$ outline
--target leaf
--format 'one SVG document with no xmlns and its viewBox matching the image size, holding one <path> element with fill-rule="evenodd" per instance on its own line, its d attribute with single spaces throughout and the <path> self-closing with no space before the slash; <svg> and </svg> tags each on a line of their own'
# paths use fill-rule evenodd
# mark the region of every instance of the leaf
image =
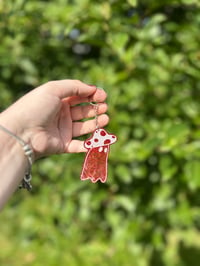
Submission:
<svg viewBox="0 0 200 266">
<path fill-rule="evenodd" d="M 123 164 L 125 165 L 121 164 L 117 166 L 115 172 L 116 174 L 123 183 L 127 184 L 131 182 L 132 180 L 132 176 L 130 170 L 125 164 Z"/>
<path fill-rule="evenodd" d="M 159 168 L 162 176 L 160 177 L 162 177 L 162 181 L 166 182 L 167 181 L 172 178 L 175 174 L 177 170 L 177 166 L 174 164 L 172 159 L 171 156 L 167 155 L 163 156 L 162 156 L 159 163 Z"/>
<path fill-rule="evenodd" d="M 129 35 L 127 33 L 119 32 L 114 34 L 113 34 L 109 37 L 108 41 L 111 47 L 120 55 L 122 55 L 125 51 L 125 46 L 129 39 Z"/>
<path fill-rule="evenodd" d="M 191 160 L 186 163 L 184 167 L 184 179 L 186 180 L 189 187 L 193 192 L 199 188 L 200 188 L 200 160 Z"/>
<path fill-rule="evenodd" d="M 137 0 L 127 0 L 127 1 L 132 7 L 136 7 L 137 5 Z"/>
<path fill-rule="evenodd" d="M 172 124 L 167 128 L 166 128 L 165 132 L 163 132 L 165 136 L 164 135 L 163 141 L 160 148 L 161 151 L 169 151 L 178 145 L 185 142 L 187 137 L 189 134 L 189 130 L 187 125 L 183 123 L 182 124 L 178 123 L 179 124 Z"/>
</svg>

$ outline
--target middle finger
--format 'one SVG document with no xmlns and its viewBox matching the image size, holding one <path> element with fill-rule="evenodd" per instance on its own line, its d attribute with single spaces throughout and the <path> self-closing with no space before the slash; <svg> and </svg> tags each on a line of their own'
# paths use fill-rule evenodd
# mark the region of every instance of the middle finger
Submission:
<svg viewBox="0 0 200 266">
<path fill-rule="evenodd" d="M 95 106 L 90 105 L 78 106 L 71 107 L 71 111 L 72 121 L 76 121 L 81 120 L 86 118 L 90 118 L 95 116 L 101 114 L 105 113 L 107 110 L 107 104 L 105 103 L 99 103 L 98 105 L 97 112 Z"/>
</svg>

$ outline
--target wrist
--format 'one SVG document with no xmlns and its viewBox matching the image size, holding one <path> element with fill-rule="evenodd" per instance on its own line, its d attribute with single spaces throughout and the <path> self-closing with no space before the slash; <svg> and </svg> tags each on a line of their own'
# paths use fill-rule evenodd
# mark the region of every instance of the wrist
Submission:
<svg viewBox="0 0 200 266">
<path fill-rule="evenodd" d="M 29 144 L 25 143 L 19 136 L 17 136 L 10 131 L 6 128 L 0 124 L 0 130 L 8 136 L 20 146 L 21 146 L 21 152 L 23 149 L 24 154 L 27 159 L 27 166 L 25 169 L 24 177 L 21 186 L 20 184 L 20 188 L 24 188 L 31 191 L 32 187 L 30 183 L 32 177 L 31 176 L 31 168 L 34 160 L 34 156 L 33 151 Z M 15 148 L 13 153 L 13 145 L 14 147 L 17 146 L 13 144 L 11 149 L 7 150 L 10 152 L 8 152 L 4 150 L 3 151 L 1 150 L 3 156 L 4 158 L 4 154 L 8 154 L 9 155 L 11 159 L 14 155 L 14 159 L 19 158 L 19 156 L 18 152 L 15 152 Z M 23 166 L 24 164 L 22 159 L 22 161 L 21 160 Z M 25 166 L 21 167 L 24 168 L 24 167 Z"/>
<path fill-rule="evenodd" d="M 23 149 L 18 141 L 7 134 L 4 130 L 0 130 L 0 159 L 1 157 L 0 164 L 1 173 L 0 180 L 0 210 L 13 192 L 14 192 L 21 182 L 22 182 L 23 185 L 23 178 L 29 168 L 29 165 L 26 157 L 24 153 Z"/>
<path fill-rule="evenodd" d="M 20 121 L 19 122 L 15 115 L 12 115 L 12 111 L 11 113 L 7 112 L 10 110 L 8 109 L 0 114 L 0 125 L 2 125 L 4 127 L 14 135 L 21 139 L 24 143 L 28 144 L 33 151 L 33 149 L 31 143 L 31 134 L 29 130 L 24 127 L 22 127 Z M 16 145 L 20 147 L 19 143 L 17 143 L 17 141 L 8 135 L 4 133 L 4 138 L 8 139 L 10 145 Z M 1 143 L 4 144 L 5 142 Z M 34 155 L 33 157 L 35 158 Z M 23 152 L 23 149 L 22 150 Z"/>
</svg>

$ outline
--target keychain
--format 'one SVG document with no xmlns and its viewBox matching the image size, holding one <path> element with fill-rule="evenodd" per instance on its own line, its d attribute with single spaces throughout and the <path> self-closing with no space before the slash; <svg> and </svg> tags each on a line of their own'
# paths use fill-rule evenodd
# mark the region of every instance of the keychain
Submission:
<svg viewBox="0 0 200 266">
<path fill-rule="evenodd" d="M 86 180 L 90 178 L 91 182 L 95 183 L 99 180 L 103 183 L 105 183 L 107 179 L 107 164 L 110 147 L 110 145 L 116 142 L 117 141 L 117 137 L 113 134 L 109 134 L 105 129 L 101 128 L 98 127 L 98 104 L 90 103 L 91 104 L 95 107 L 95 118 L 96 128 L 91 137 L 84 142 L 84 147 L 88 149 L 83 166 L 81 176 L 81 180 Z"/>
</svg>

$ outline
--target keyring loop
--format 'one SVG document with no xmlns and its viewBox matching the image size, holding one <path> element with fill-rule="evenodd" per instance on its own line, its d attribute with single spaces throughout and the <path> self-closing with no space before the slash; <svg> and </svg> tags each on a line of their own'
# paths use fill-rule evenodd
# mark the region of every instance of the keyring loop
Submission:
<svg viewBox="0 0 200 266">
<path fill-rule="evenodd" d="M 98 110 L 99 104 L 97 103 L 90 102 L 91 105 L 94 106 L 95 110 L 95 123 L 96 127 L 94 128 L 98 129 L 99 128 L 98 123 Z"/>
</svg>

